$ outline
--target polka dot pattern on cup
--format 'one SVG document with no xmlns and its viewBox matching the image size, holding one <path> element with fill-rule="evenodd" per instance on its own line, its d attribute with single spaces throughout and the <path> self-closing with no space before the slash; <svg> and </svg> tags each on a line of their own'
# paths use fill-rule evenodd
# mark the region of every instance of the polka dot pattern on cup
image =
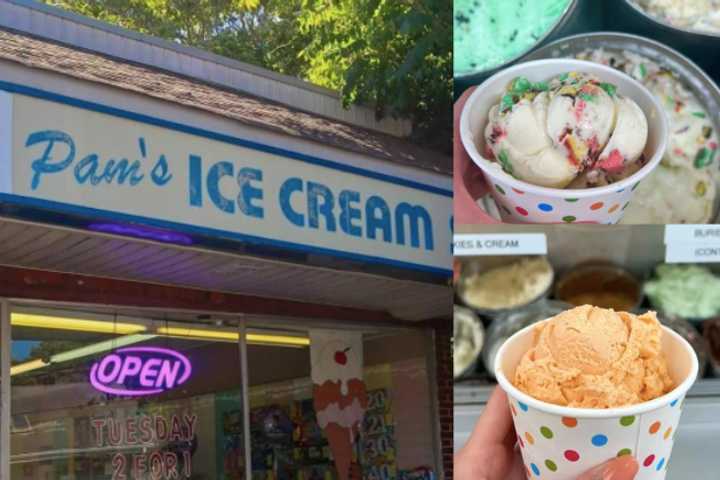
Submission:
<svg viewBox="0 0 720 480">
<path fill-rule="evenodd" d="M 602 202 L 595 202 L 597 203 L 593 203 L 590 207 L 591 210 L 597 210 L 601 209 L 604 205 L 604 203 Z"/>
<path fill-rule="evenodd" d="M 573 428 L 577 426 L 578 422 L 577 423 L 577 419 L 570 417 L 563 417 L 562 420 L 563 425 L 564 425 L 569 428 Z"/>
<path fill-rule="evenodd" d="M 503 188 L 496 184 L 495 183 L 495 188 L 500 194 L 505 195 L 505 192 Z"/>
<path fill-rule="evenodd" d="M 625 427 L 630 426 L 634 423 L 636 417 L 634 416 L 625 416 L 620 419 L 620 424 Z"/>
<path fill-rule="evenodd" d="M 606 435 L 602 434 L 595 434 L 591 439 L 591 444 L 597 447 L 602 447 L 608 443 L 608 438 Z"/>
<path fill-rule="evenodd" d="M 661 422 L 657 421 L 651 425 L 649 429 L 649 433 L 654 435 L 655 434 L 658 432 L 661 426 Z"/>
<path fill-rule="evenodd" d="M 523 216 L 528 216 L 529 214 L 529 212 L 525 209 L 519 206 L 515 208 L 516 212 Z"/>
<path fill-rule="evenodd" d="M 510 403 L 517 415 L 512 418 L 519 435 L 516 443 L 533 480 L 551 480 L 560 476 L 564 478 L 575 478 L 592 465 L 617 457 L 630 456 L 636 458 L 641 471 L 639 478 L 655 479 L 665 474 L 673 447 L 672 439 L 676 434 L 680 413 L 679 405 L 682 400 L 681 395 L 674 407 L 670 407 L 670 401 L 652 411 L 605 418 L 579 418 L 566 411 L 566 416 L 549 413 L 529 405 L 524 405 L 528 409 L 523 411 L 521 404 L 516 398 L 511 398 Z"/>
<path fill-rule="evenodd" d="M 525 404 L 521 402 L 518 402 L 518 405 L 521 410 L 525 412 L 529 411 L 528 410 L 528 406 Z"/>
<path fill-rule="evenodd" d="M 564 456 L 569 462 L 574 462 L 578 461 L 580 457 L 578 452 L 574 450 L 567 450 L 564 452 Z"/>
<path fill-rule="evenodd" d="M 553 206 L 547 203 L 542 203 L 538 204 L 538 209 L 544 212 L 549 212 L 553 211 Z"/>
</svg>

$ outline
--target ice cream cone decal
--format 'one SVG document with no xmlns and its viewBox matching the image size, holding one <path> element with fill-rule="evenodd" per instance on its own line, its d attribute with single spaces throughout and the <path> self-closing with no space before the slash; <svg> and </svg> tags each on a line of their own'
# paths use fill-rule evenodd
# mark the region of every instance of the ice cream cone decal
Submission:
<svg viewBox="0 0 720 480">
<path fill-rule="evenodd" d="M 362 335 L 358 333 L 345 333 L 318 330 L 310 332 L 311 346 L 311 373 L 313 381 L 313 391 L 314 405 L 318 422 L 327 437 L 340 480 L 351 480 L 353 447 L 355 438 L 361 426 L 368 400 L 365 383 L 362 378 L 363 366 Z"/>
</svg>

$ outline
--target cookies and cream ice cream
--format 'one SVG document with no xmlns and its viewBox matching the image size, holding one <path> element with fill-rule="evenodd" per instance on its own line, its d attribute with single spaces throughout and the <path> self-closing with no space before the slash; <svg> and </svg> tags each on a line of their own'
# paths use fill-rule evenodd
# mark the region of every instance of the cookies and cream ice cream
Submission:
<svg viewBox="0 0 720 480">
<path fill-rule="evenodd" d="M 470 307 L 478 309 L 497 310 L 513 308 L 525 305 L 537 299 L 550 288 L 554 277 L 553 269 L 547 259 L 543 257 L 524 258 L 506 265 L 491 268 L 469 275 L 462 280 L 461 293 L 462 300 Z"/>
<path fill-rule="evenodd" d="M 644 113 L 634 101 L 619 94 L 615 85 L 585 73 L 569 72 L 542 82 L 530 82 L 526 77 L 516 77 L 507 87 L 498 104 L 490 109 L 488 123 L 484 132 L 488 152 L 505 172 L 519 179 L 535 185 L 558 188 L 585 188 L 608 184 L 632 174 L 644 164 L 643 151 L 648 137 L 648 125 Z"/>
<path fill-rule="evenodd" d="M 637 315 L 584 305 L 563 312 L 537 325 L 532 346 L 522 358 L 515 372 L 513 383 L 518 389 L 539 400 L 563 406 L 586 408 L 610 408 L 630 405 L 654 399 L 670 391 L 674 385 L 668 373 L 666 361 L 661 352 L 661 340 L 662 330 L 654 312 Z"/>
<path fill-rule="evenodd" d="M 720 172 L 718 165 L 718 139 L 717 130 L 706 108 L 676 74 L 646 57 L 627 51 L 614 51 L 603 49 L 592 49 L 580 53 L 577 58 L 610 66 L 622 71 L 639 81 L 660 100 L 670 124 L 668 146 L 659 166 L 651 172 L 639 186 L 632 202 L 626 210 L 620 223 L 637 224 L 707 223 L 712 219 Z"/>
<path fill-rule="evenodd" d="M 720 0 L 633 0 L 637 5 L 646 12 L 662 21 L 679 28 L 694 30 L 716 34 L 720 34 Z"/>
</svg>

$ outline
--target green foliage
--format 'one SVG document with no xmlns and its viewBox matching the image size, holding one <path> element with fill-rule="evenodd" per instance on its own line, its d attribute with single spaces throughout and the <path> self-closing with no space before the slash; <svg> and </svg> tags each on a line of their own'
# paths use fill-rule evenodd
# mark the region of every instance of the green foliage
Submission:
<svg viewBox="0 0 720 480">
<path fill-rule="evenodd" d="M 301 54 L 309 66 L 307 76 L 310 81 L 341 90 L 345 104 L 356 103 L 375 104 L 377 117 L 391 115 L 413 119 L 417 136 L 440 131 L 449 132 L 452 88 L 451 62 L 452 20 L 452 3 L 448 0 L 303 0 L 303 9 L 299 19 L 301 31 L 312 38 Z M 449 134 L 441 141 L 449 142 Z"/>
<path fill-rule="evenodd" d="M 451 70 L 452 0 L 43 0 L 48 3 L 126 28 L 202 49 L 300 78 L 341 92 L 345 106 L 357 103 L 374 105 L 377 117 L 392 116 L 412 119 L 416 138 L 427 141 L 428 132 L 441 139 L 443 146 L 449 145 L 452 80 Z"/>
</svg>

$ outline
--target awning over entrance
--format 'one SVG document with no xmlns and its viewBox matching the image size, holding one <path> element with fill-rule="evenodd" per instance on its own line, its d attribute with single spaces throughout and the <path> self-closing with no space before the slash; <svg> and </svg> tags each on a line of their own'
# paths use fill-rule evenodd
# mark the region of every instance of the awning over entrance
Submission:
<svg viewBox="0 0 720 480">
<path fill-rule="evenodd" d="M 361 272 L 323 268 L 250 256 L 205 250 L 197 248 L 61 227 L 49 226 L 9 219 L 0 219 L 0 265 L 64 272 L 249 295 L 270 298 L 277 298 L 387 312 L 398 319 L 416 321 L 446 316 L 452 296 L 449 286 L 393 278 Z"/>
</svg>

